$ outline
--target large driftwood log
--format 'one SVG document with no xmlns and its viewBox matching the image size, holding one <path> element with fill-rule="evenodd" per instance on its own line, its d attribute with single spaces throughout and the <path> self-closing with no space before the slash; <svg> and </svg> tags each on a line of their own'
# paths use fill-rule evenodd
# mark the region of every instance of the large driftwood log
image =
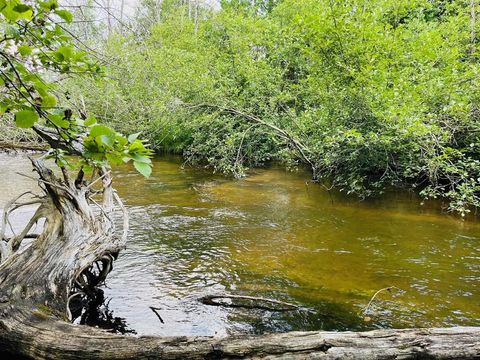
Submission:
<svg viewBox="0 0 480 360">
<path fill-rule="evenodd" d="M 44 194 L 24 203 L 17 199 L 6 207 L 0 229 L 0 355 L 40 359 L 187 359 L 246 358 L 281 359 L 412 359 L 427 358 L 450 359 L 480 359 L 480 328 L 385 330 L 359 333 L 351 332 L 298 332 L 257 336 L 239 336 L 223 338 L 203 337 L 139 337 L 115 335 L 96 328 L 71 324 L 72 314 L 71 303 L 85 301 L 96 296 L 95 289 L 105 278 L 112 268 L 113 261 L 125 243 L 129 217 L 124 217 L 124 236 L 116 237 L 113 216 L 114 200 L 124 209 L 112 188 L 108 172 L 101 171 L 97 178 L 86 183 L 81 170 L 73 182 L 66 171 L 62 169 L 63 178 L 58 178 L 39 160 L 31 159 L 39 178 L 39 184 Z M 6 229 L 10 212 L 21 206 L 33 203 L 40 205 L 33 217 L 19 234 L 7 237 Z M 45 221 L 42 233 L 25 245 L 24 240 L 32 236 L 29 232 L 34 224 L 41 219 Z M 102 185 L 100 190 L 93 191 L 94 183 Z M 97 191 L 102 200 L 92 198 Z M 92 209 L 98 205 L 98 212 Z"/>
<path fill-rule="evenodd" d="M 239 336 L 223 338 L 201 337 L 134 337 L 109 334 L 97 329 L 60 322 L 56 319 L 46 316 L 39 309 L 29 311 L 4 306 L 4 314 L 0 321 L 0 348 L 27 357 L 38 359 L 250 359 L 255 358 L 264 359 L 480 359 L 480 328 L 411 329 L 397 330 L 380 330 L 368 332 L 296 332 L 255 336 Z"/>
</svg>

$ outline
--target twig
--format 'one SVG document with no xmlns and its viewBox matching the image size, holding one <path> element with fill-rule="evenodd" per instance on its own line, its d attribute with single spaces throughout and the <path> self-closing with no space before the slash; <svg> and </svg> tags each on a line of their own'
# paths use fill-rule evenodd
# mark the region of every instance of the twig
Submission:
<svg viewBox="0 0 480 360">
<path fill-rule="evenodd" d="M 377 295 L 383 291 L 387 291 L 391 292 L 392 289 L 396 289 L 400 291 L 402 290 L 395 286 L 391 286 L 389 287 L 383 288 L 377 291 L 372 297 L 365 308 L 362 312 L 363 315 L 366 315 L 373 301 L 376 297 Z"/>
<path fill-rule="evenodd" d="M 32 195 L 36 197 L 37 195 L 30 191 L 28 191 L 21 194 L 6 204 L 3 214 L 2 222 L 0 230 L 0 240 L 4 239 L 5 235 L 6 227 L 8 221 L 8 217 L 11 211 L 14 211 L 11 208 L 14 206 L 19 199 L 28 194 Z"/>
<path fill-rule="evenodd" d="M 34 177 L 18 172 L 16 172 L 16 174 L 33 180 L 41 182 L 45 184 L 59 189 L 64 191 L 71 196 L 74 197 L 74 194 L 67 188 L 63 186 L 56 184 L 50 182 L 42 179 L 38 179 Z"/>
<path fill-rule="evenodd" d="M 158 310 L 162 310 L 159 308 L 158 308 L 150 306 L 149 308 L 154 312 L 162 324 L 164 324 L 164 321 L 158 312 Z"/>
<path fill-rule="evenodd" d="M 110 174 L 111 171 L 110 170 L 106 172 L 92 182 L 86 187 L 88 189 L 92 187 L 95 183 L 102 179 L 106 176 Z"/>
<path fill-rule="evenodd" d="M 242 136 L 240 144 L 237 151 L 236 161 L 236 164 L 240 164 L 240 159 L 241 151 L 245 137 L 246 137 L 247 132 L 255 126 L 255 125 L 256 124 L 252 125 L 245 130 Z"/>
<path fill-rule="evenodd" d="M 211 104 L 202 103 L 198 104 L 182 104 L 189 108 L 211 108 L 219 110 L 219 111 L 231 114 L 235 116 L 239 116 L 267 127 L 275 131 L 279 137 L 291 143 L 297 150 L 300 154 L 304 161 L 309 164 L 312 170 L 314 179 L 318 178 L 317 177 L 317 168 L 314 163 L 307 154 L 312 152 L 305 145 L 295 138 L 287 131 L 275 125 L 265 121 L 258 117 L 252 114 L 250 114 L 234 108 L 228 108 L 217 105 Z"/>
<path fill-rule="evenodd" d="M 107 214 L 101 205 L 92 198 L 90 197 L 87 198 L 94 203 L 100 210 L 102 214 L 106 217 L 109 222 L 113 225 L 113 222 L 109 215 Z"/>
</svg>

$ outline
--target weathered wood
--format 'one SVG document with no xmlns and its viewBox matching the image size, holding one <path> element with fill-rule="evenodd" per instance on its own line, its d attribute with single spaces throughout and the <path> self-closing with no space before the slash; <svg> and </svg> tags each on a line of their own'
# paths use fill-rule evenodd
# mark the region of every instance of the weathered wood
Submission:
<svg viewBox="0 0 480 360">
<path fill-rule="evenodd" d="M 14 143 L 4 142 L 0 141 L 0 150 L 7 149 L 11 150 L 28 151 L 33 151 L 35 152 L 40 151 L 44 151 L 46 150 L 46 146 L 39 143 L 27 143 L 29 142 L 21 143 Z"/>
<path fill-rule="evenodd" d="M 296 310 L 300 307 L 291 303 L 270 299 L 259 297 L 235 295 L 231 294 L 222 294 L 220 295 L 210 295 L 204 296 L 198 299 L 202 303 L 206 305 L 215 306 L 234 307 L 238 307 L 254 309 L 260 309 L 272 311 L 287 311 Z M 223 302 L 222 300 L 232 300 L 232 302 L 230 303 Z"/>
<path fill-rule="evenodd" d="M 114 236 L 113 225 L 107 212 L 98 217 L 89 203 L 89 189 L 85 187 L 75 188 L 67 179 L 61 180 L 39 160 L 32 159 L 32 163 L 40 178 L 40 184 L 45 193 L 42 203 L 21 234 L 12 238 L 0 240 L 3 244 L 0 268 L 0 297 L 16 303 L 21 302 L 27 307 L 31 304 L 41 304 L 62 315 L 67 313 L 67 301 L 72 292 L 82 290 L 78 282 L 83 280 L 82 276 L 96 261 L 112 261 L 110 255 L 117 254 L 124 246 L 125 239 Z M 26 249 L 18 252 L 18 247 L 31 226 L 40 219 L 45 219 L 43 231 Z M 112 192 L 108 184 L 103 190 L 105 208 L 111 208 Z M 16 244 L 16 251 L 11 251 L 12 243 Z M 98 281 L 92 286 L 98 285 Z"/>
<path fill-rule="evenodd" d="M 138 337 L 114 335 L 98 329 L 61 322 L 43 313 L 41 309 L 32 309 L 28 311 L 4 305 L 0 321 L 0 348 L 18 355 L 40 359 L 227 359 L 428 359 L 480 359 L 480 328 L 459 327 L 453 328 L 386 330 L 379 330 L 367 332 L 296 332 L 255 336 L 235 336 L 223 338 L 205 337 Z"/>
</svg>

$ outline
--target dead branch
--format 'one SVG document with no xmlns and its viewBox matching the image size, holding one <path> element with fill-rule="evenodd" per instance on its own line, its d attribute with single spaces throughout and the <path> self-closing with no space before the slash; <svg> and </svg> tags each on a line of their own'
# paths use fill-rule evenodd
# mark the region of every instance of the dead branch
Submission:
<svg viewBox="0 0 480 360">
<path fill-rule="evenodd" d="M 245 296 L 227 294 L 222 295 L 208 295 L 200 298 L 199 301 L 206 305 L 216 306 L 235 307 L 250 308 L 267 310 L 272 311 L 285 311 L 298 310 L 300 306 L 290 303 L 261 297 Z M 216 301 L 220 299 L 241 300 L 255 301 L 255 304 L 244 304 L 232 302 L 233 303 L 228 303 Z M 275 306 L 269 305 L 262 305 L 258 303 L 271 304 L 275 305 Z M 275 307 L 277 305 L 281 307 Z"/>
<path fill-rule="evenodd" d="M 121 199 L 118 195 L 116 191 L 113 191 L 113 196 L 116 201 L 122 212 L 123 218 L 123 225 L 122 242 L 126 242 L 128 236 L 129 224 L 129 217 L 128 212 Z"/>
<path fill-rule="evenodd" d="M 286 130 L 281 128 L 262 119 L 256 116 L 234 108 L 230 108 L 212 104 L 200 103 L 202 104 L 183 104 L 188 108 L 194 109 L 195 108 L 210 108 L 249 120 L 274 130 L 279 137 L 292 144 L 298 152 L 303 160 L 311 167 L 313 175 L 313 179 L 317 179 L 318 176 L 317 171 L 318 170 L 313 160 L 310 156 L 311 152 L 306 145 L 305 145 Z"/>
<path fill-rule="evenodd" d="M 4 240 L 5 238 L 6 227 L 8 219 L 8 217 L 12 207 L 19 199 L 28 194 L 32 195 L 36 195 L 32 192 L 28 191 L 21 194 L 7 203 L 4 208 L 2 219 L 2 221 L 0 231 L 0 240 Z"/>
</svg>

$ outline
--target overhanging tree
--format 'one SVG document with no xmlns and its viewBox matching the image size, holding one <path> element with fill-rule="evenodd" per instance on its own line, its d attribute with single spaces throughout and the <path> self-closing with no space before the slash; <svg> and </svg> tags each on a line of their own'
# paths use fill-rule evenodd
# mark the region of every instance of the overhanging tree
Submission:
<svg viewBox="0 0 480 360">
<path fill-rule="evenodd" d="M 97 124 L 96 119 L 82 111 L 59 105 L 57 83 L 63 76 L 77 74 L 96 76 L 102 74 L 99 61 L 88 56 L 63 25 L 72 21 L 72 13 L 59 7 L 57 0 L 23 2 L 18 0 L 0 0 L 0 24 L 2 32 L 0 42 L 0 109 L 2 118 L 13 116 L 18 127 L 30 128 L 49 145 L 48 151 L 40 157 L 30 157 L 43 194 L 24 193 L 5 206 L 0 229 L 0 296 L 6 303 L 15 304 L 22 303 L 24 307 L 41 308 L 66 320 L 71 320 L 70 302 L 75 298 L 95 298 L 95 287 L 103 282 L 112 267 L 112 262 L 125 244 L 128 225 L 128 215 L 112 185 L 110 165 L 132 161 L 136 169 L 146 177 L 151 173 L 150 151 L 136 133 L 127 137 L 106 126 Z M 7 230 L 11 213 L 21 207 L 36 205 L 37 209 L 22 231 L 8 235 Z M 123 210 L 123 236 L 116 236 L 114 214 L 116 206 Z M 29 234 L 32 228 L 39 220 L 43 222 L 42 233 L 38 235 Z"/>
</svg>

